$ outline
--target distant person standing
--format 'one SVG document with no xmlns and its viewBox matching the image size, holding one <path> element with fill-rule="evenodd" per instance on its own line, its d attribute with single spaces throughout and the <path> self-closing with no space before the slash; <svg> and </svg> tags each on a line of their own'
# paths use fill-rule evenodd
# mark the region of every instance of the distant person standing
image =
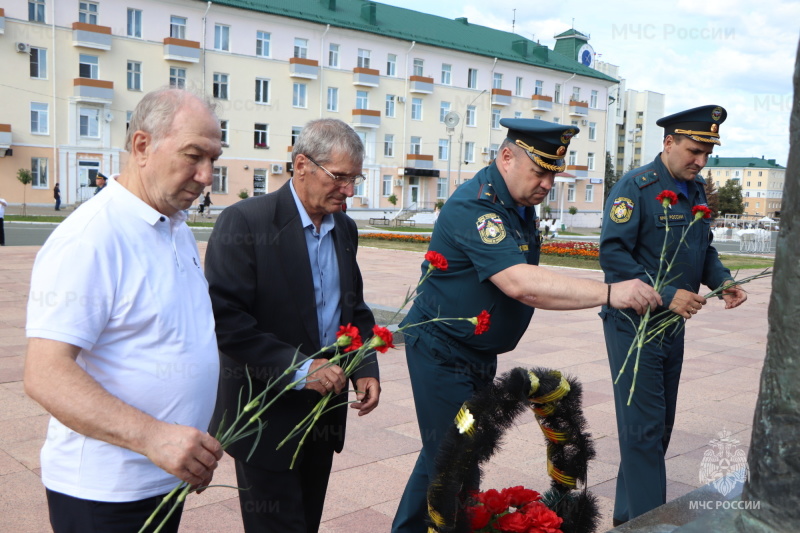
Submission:
<svg viewBox="0 0 800 533">
<path fill-rule="evenodd" d="M 205 215 L 207 218 L 211 218 L 211 212 L 210 207 L 212 203 L 210 196 L 211 192 L 207 192 L 203 201 L 202 207 L 203 207 L 205 211 Z M 202 209 L 201 211 L 201 215 L 203 213 Z"/>
<path fill-rule="evenodd" d="M 0 245 L 5 247 L 4 224 L 4 215 L 5 209 L 8 204 L 3 198 L 0 198 Z"/>
<path fill-rule="evenodd" d="M 59 211 L 60 209 L 61 201 L 60 184 L 56 183 L 54 187 L 55 210 L 55 211 Z"/>
<path fill-rule="evenodd" d="M 96 177 L 96 181 L 97 187 L 94 193 L 94 195 L 96 195 L 107 186 L 107 177 L 101 173 L 98 172 L 97 176 Z"/>
</svg>

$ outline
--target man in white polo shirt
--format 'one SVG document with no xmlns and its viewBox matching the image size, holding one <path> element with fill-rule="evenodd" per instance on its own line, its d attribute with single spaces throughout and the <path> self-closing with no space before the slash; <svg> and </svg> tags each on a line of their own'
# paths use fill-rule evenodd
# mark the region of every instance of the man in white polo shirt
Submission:
<svg viewBox="0 0 800 533">
<path fill-rule="evenodd" d="M 194 238 L 186 224 L 184 211 L 212 181 L 213 162 L 221 155 L 221 136 L 218 119 L 209 104 L 182 90 L 164 89 L 147 94 L 133 112 L 125 145 L 130 157 L 122 173 L 110 179 L 105 192 L 86 202 L 55 230 L 37 256 L 32 275 L 27 324 L 28 347 L 24 380 L 26 393 L 53 414 L 41 455 L 42 479 L 47 491 L 50 519 L 55 533 L 136 532 L 179 479 L 194 485 L 207 486 L 222 454 L 220 444 L 206 432 L 215 403 L 219 367 L 212 309 Z M 177 513 L 164 531 L 177 532 L 181 513 Z"/>
</svg>

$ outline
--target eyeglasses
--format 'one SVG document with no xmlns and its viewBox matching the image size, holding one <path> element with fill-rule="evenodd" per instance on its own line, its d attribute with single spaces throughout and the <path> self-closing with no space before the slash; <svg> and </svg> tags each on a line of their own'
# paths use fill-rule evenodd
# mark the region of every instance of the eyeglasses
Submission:
<svg viewBox="0 0 800 533">
<path fill-rule="evenodd" d="M 360 174 L 355 176 L 350 177 L 346 176 L 339 176 L 335 175 L 318 163 L 312 158 L 307 155 L 305 157 L 325 172 L 337 185 L 342 186 L 346 186 L 352 184 L 355 186 L 362 184 L 365 181 L 366 177 Z"/>
</svg>

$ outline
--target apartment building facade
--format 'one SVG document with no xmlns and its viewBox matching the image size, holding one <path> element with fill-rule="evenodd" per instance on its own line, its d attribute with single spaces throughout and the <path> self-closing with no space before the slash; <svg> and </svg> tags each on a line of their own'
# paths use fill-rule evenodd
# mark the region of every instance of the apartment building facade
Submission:
<svg viewBox="0 0 800 533">
<path fill-rule="evenodd" d="M 785 181 L 786 168 L 776 163 L 776 159 L 769 159 L 753 157 L 727 157 L 711 156 L 702 173 L 704 177 L 713 179 L 715 187 L 722 187 L 731 179 L 742 187 L 742 195 L 745 209 L 744 214 L 756 217 L 767 217 L 775 219 L 780 217 L 782 202 L 782 197 Z"/>
<path fill-rule="evenodd" d="M 556 210 L 577 206 L 585 225 L 600 223 L 607 123 L 606 101 L 617 80 L 518 35 L 487 28 L 462 19 L 452 20 L 362 0 L 277 0 L 261 7 L 242 0 L 218 2 L 132 0 L 128 2 L 65 0 L 28 0 L 0 9 L 0 57 L 8 69 L 0 93 L 10 105 L 0 112 L 0 181 L 4 197 L 14 203 L 22 202 L 22 187 L 14 177 L 18 168 L 30 168 L 35 180 L 26 193 L 27 203 L 49 204 L 54 184 L 59 181 L 64 202 L 74 206 L 92 195 L 96 173 L 114 174 L 126 163 L 125 138 L 129 115 L 144 92 L 170 84 L 208 95 L 218 104 L 225 149 L 214 170 L 212 197 L 215 207 L 238 202 L 240 193 L 263 194 L 281 186 L 291 175 L 291 146 L 305 122 L 319 117 L 336 117 L 352 125 L 368 148 L 363 171 L 368 180 L 358 188 L 347 212 L 358 219 L 410 206 L 430 208 L 491 161 L 506 132 L 498 123 L 504 117 L 536 118 L 578 126 L 582 130 L 570 147 L 567 167 L 549 200 Z"/>
</svg>

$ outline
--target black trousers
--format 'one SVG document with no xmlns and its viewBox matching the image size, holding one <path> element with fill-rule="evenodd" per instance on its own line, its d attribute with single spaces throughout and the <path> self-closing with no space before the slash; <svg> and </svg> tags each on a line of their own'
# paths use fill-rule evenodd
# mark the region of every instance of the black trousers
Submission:
<svg viewBox="0 0 800 533">
<path fill-rule="evenodd" d="M 292 470 L 280 471 L 271 471 L 236 459 L 236 470 L 240 501 L 245 533 L 318 533 L 333 459 L 333 451 L 328 443 L 305 442 L 303 458 Z"/>
<path fill-rule="evenodd" d="M 80 499 L 57 492 L 46 489 L 51 525 L 55 533 L 136 533 L 160 503 L 164 495 L 131 502 L 104 502 Z M 165 533 L 177 533 L 183 509 L 182 503 L 161 531 Z M 167 503 L 147 531 L 153 531 L 166 515 L 171 505 Z"/>
<path fill-rule="evenodd" d="M 5 245 L 4 224 L 4 218 L 0 216 L 0 245 Z"/>
</svg>

